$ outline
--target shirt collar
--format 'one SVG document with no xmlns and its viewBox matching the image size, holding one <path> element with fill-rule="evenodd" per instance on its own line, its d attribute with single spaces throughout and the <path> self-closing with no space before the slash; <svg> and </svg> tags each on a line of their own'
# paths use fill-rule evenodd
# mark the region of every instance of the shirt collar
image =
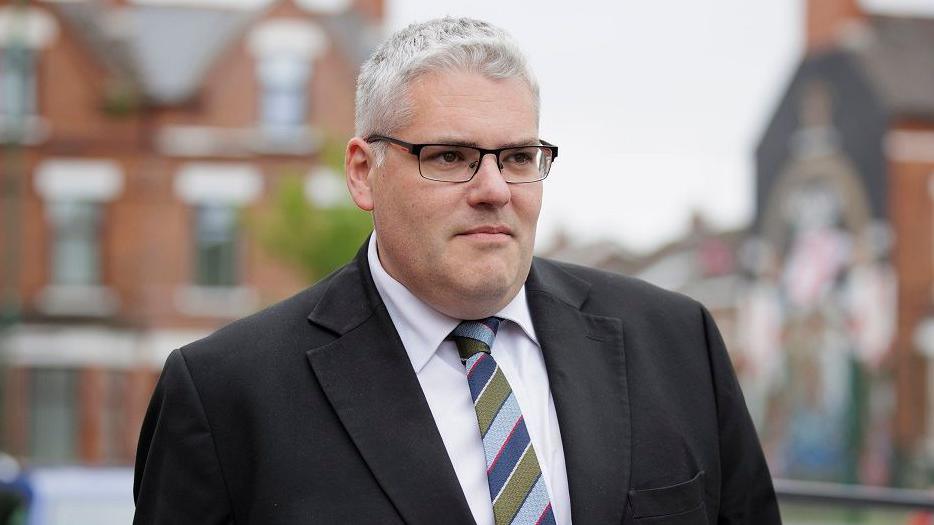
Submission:
<svg viewBox="0 0 934 525">
<path fill-rule="evenodd" d="M 436 310 L 420 299 L 386 272 L 378 258 L 376 233 L 374 231 L 369 240 L 367 256 L 369 265 L 374 282 L 395 326 L 416 373 L 421 371 L 453 329 L 459 324 L 460 320 L 448 316 Z M 527 337 L 538 345 L 537 339 L 528 308 L 524 284 L 516 295 L 496 316 L 511 321 L 520 327 Z"/>
</svg>

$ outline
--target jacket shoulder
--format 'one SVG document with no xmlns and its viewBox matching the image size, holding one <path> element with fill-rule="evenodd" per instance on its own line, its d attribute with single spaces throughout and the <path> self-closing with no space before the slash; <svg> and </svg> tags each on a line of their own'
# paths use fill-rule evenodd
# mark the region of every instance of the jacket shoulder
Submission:
<svg viewBox="0 0 934 525">
<path fill-rule="evenodd" d="M 605 315 L 619 315 L 621 311 L 632 313 L 650 310 L 687 311 L 696 312 L 702 306 L 697 301 L 683 294 L 671 291 L 637 278 L 603 270 L 550 259 L 536 257 L 536 264 L 544 279 L 575 279 L 584 283 L 589 287 L 587 298 L 583 306 L 584 310 L 599 313 L 601 309 Z"/>
</svg>

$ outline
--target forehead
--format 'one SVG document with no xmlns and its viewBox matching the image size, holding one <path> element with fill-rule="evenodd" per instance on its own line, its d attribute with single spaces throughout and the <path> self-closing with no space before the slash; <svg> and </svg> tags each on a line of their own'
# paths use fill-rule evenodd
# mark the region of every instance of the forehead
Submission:
<svg viewBox="0 0 934 525">
<path fill-rule="evenodd" d="M 529 86 L 522 78 L 492 79 L 478 73 L 454 71 L 428 73 L 415 79 L 408 90 L 408 100 L 411 112 L 408 126 L 399 131 L 412 141 L 431 141 L 440 136 L 468 141 L 485 143 L 490 147 L 505 143 L 513 143 L 517 140 L 536 138 L 538 130 L 538 118 L 534 96 Z"/>
</svg>

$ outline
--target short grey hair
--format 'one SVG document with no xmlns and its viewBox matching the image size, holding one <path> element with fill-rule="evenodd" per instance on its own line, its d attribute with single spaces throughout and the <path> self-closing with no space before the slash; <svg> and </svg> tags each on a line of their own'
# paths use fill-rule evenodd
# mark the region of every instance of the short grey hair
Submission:
<svg viewBox="0 0 934 525">
<path fill-rule="evenodd" d="M 467 18 L 444 17 L 421 23 L 412 24 L 394 34 L 382 44 L 362 66 L 357 80 L 355 124 L 355 134 L 363 138 L 375 134 L 390 134 L 395 130 L 405 126 L 411 119 L 411 103 L 407 93 L 414 80 L 425 74 L 440 71 L 454 71 L 475 72 L 492 79 L 520 78 L 526 82 L 532 94 L 536 116 L 539 109 L 539 90 L 537 82 L 516 41 L 505 31 L 484 21 Z M 377 148 L 377 161 L 382 158 L 382 148 Z"/>
</svg>

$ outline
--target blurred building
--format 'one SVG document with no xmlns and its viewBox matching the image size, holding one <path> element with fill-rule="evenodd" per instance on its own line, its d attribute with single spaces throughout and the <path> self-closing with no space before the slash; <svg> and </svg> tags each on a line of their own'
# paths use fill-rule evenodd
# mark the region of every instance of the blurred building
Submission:
<svg viewBox="0 0 934 525">
<path fill-rule="evenodd" d="M 748 235 L 747 230 L 718 231 L 709 225 L 699 213 L 692 217 L 688 232 L 682 237 L 670 242 L 647 254 L 633 253 L 614 243 L 605 241 L 584 245 L 575 245 L 563 233 L 544 255 L 559 260 L 602 269 L 638 278 L 670 290 L 685 294 L 703 303 L 715 318 L 728 347 L 733 349 L 739 346 L 736 322 L 737 314 L 737 300 L 742 294 L 746 282 L 739 258 Z M 742 366 L 735 355 L 734 364 L 738 367 Z"/>
<path fill-rule="evenodd" d="M 694 297 L 710 306 L 726 339 L 775 476 L 830 481 L 923 486 L 934 484 L 934 159 L 934 19 L 866 14 L 856 0 L 809 0 L 807 4 L 806 51 L 767 126 L 756 151 L 756 210 L 753 224 L 746 231 L 715 233 L 696 221 L 689 234 L 654 253 L 639 257 L 612 246 L 562 247 L 553 254 L 562 259 L 622 271 Z"/>
<path fill-rule="evenodd" d="M 283 0 L 252 11 L 81 0 L 59 3 L 32 1 L 0 5 L 0 180 L 3 190 L 0 212 L 0 289 L 5 315 L 0 339 L 3 361 L 1 448 L 29 463 L 127 463 L 132 460 L 138 429 L 155 380 L 167 353 L 227 322 L 307 286 L 289 269 L 267 258 L 245 232 L 244 216 L 266 205 L 280 178 L 306 176 L 309 188 L 326 188 L 328 148 L 352 135 L 354 82 L 357 70 L 374 45 L 383 17 L 382 0 Z"/>
<path fill-rule="evenodd" d="M 761 430 L 779 475 L 871 483 L 928 484 L 934 469 L 934 402 L 926 388 L 932 334 L 923 332 L 934 308 L 934 83 L 934 19 L 869 15 L 853 0 L 813 0 L 808 3 L 807 50 L 765 132 L 757 151 L 757 186 L 751 290 L 743 310 L 761 328 L 746 348 L 758 359 L 777 365 L 760 373 L 757 401 L 762 404 Z"/>
</svg>

